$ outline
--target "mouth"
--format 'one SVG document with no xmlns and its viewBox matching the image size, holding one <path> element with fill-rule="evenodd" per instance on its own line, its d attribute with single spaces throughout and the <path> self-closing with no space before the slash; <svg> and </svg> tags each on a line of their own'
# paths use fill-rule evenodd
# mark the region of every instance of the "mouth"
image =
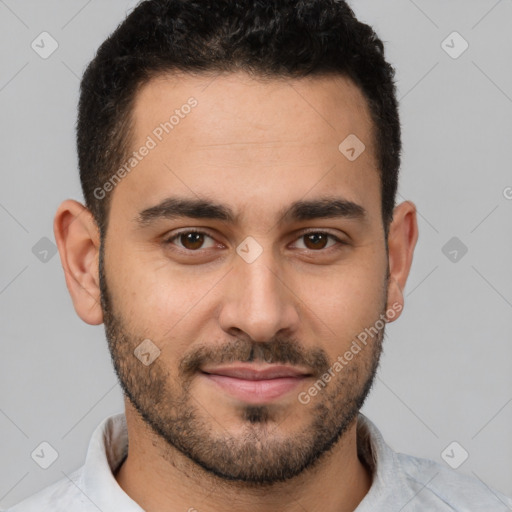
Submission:
<svg viewBox="0 0 512 512">
<path fill-rule="evenodd" d="M 306 370 L 295 367 L 274 364 L 270 365 L 259 365 L 252 363 L 238 363 L 233 365 L 217 367 L 206 367 L 201 370 L 201 375 L 223 392 L 246 403 L 257 404 L 267 403 L 283 397 L 301 385 L 311 374 Z"/>
</svg>

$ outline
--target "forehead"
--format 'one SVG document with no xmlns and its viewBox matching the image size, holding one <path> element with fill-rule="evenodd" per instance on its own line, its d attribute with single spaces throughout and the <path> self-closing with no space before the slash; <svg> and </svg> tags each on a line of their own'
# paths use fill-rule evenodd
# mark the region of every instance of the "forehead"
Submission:
<svg viewBox="0 0 512 512">
<path fill-rule="evenodd" d="M 250 76 L 244 72 L 235 73 L 211 75 L 165 74 L 154 78 L 140 88 L 135 99 L 133 113 L 135 136 L 139 140 L 161 123 L 169 120 L 177 109 L 181 122 L 184 113 L 188 118 L 187 100 L 194 98 L 199 108 L 192 109 L 196 121 L 192 130 L 187 130 L 191 122 L 181 123 L 181 130 L 172 134 L 179 136 L 179 131 L 184 132 L 191 144 L 202 147 L 236 142 L 239 146 L 253 142 L 273 142 L 330 143 L 332 138 L 335 142 L 350 129 L 359 134 L 369 146 L 373 142 L 368 136 L 373 128 L 367 102 L 359 88 L 348 78 L 340 75 L 318 76 L 295 79 L 280 77 L 266 79 Z M 273 141 L 273 135 L 279 135 L 280 139 Z"/>
<path fill-rule="evenodd" d="M 132 115 L 132 150 L 137 151 L 144 146 L 152 147 L 117 188 L 112 203 L 122 198 L 141 207 L 148 206 L 178 192 L 190 196 L 213 195 L 220 199 L 221 194 L 232 203 L 244 200 L 256 202 L 262 198 L 279 200 L 296 195 L 305 195 L 310 188 L 322 189 L 324 194 L 343 184 L 348 199 L 361 202 L 366 187 L 368 194 L 378 191 L 380 182 L 374 148 L 373 125 L 367 103 L 359 88 L 349 79 L 341 76 L 327 76 L 296 79 L 256 79 L 242 72 L 228 74 L 206 75 L 165 74 L 154 78 L 140 88 L 135 98 Z M 340 144 L 347 139 L 353 143 L 354 135 L 367 149 L 353 162 L 340 149 Z"/>
</svg>

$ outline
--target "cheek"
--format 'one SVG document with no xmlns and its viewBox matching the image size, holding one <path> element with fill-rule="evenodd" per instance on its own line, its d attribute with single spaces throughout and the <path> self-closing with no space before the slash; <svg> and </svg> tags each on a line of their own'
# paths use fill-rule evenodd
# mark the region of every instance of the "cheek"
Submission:
<svg viewBox="0 0 512 512">
<path fill-rule="evenodd" d="M 369 326 L 373 325 L 385 308 L 386 302 L 385 275 L 385 262 L 377 258 L 365 264 L 362 257 L 357 264 L 349 264 L 332 269 L 326 276 L 317 276 L 313 279 L 302 279 L 300 296 L 306 305 L 306 315 L 313 321 L 317 322 L 320 332 L 324 333 L 336 347 L 346 343 L 350 344 L 352 338 Z"/>
<path fill-rule="evenodd" d="M 121 313 L 132 333 L 152 339 L 159 346 L 169 345 L 176 346 L 180 338 L 185 338 L 184 333 L 192 326 L 196 331 L 201 327 L 194 321 L 207 303 L 205 298 L 218 280 L 218 275 L 195 274 L 189 270 L 181 271 L 161 258 L 156 259 L 150 254 L 139 253 L 130 257 L 125 257 L 121 266 L 116 269 L 116 278 L 108 280 L 115 283 L 116 309 Z"/>
</svg>

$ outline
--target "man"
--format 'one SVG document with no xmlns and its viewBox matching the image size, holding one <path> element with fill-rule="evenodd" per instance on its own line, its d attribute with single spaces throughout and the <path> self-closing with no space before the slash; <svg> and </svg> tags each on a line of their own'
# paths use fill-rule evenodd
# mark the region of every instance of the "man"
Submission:
<svg viewBox="0 0 512 512">
<path fill-rule="evenodd" d="M 392 452 L 372 422 L 359 412 L 372 385 L 380 357 L 386 322 L 397 320 L 404 306 L 403 294 L 418 234 L 414 204 L 407 201 L 395 206 L 401 143 L 392 67 L 384 59 L 383 44 L 369 27 L 357 21 L 346 3 L 336 0 L 241 2 L 231 1 L 149 0 L 141 3 L 103 44 L 82 79 L 77 134 L 80 174 L 86 205 L 68 199 L 57 210 L 54 227 L 67 285 L 79 317 L 90 325 L 104 323 L 113 363 L 125 395 L 125 413 L 105 419 L 93 435 L 84 467 L 12 508 L 12 512 L 43 511 L 318 511 L 510 511 L 512 501 L 475 480 L 429 461 Z"/>
</svg>

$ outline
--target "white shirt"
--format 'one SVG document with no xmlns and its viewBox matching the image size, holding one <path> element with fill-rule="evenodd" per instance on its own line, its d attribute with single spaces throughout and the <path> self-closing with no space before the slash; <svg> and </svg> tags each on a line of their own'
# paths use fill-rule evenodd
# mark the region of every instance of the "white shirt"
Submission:
<svg viewBox="0 0 512 512">
<path fill-rule="evenodd" d="M 359 453 L 372 470 L 373 479 L 371 488 L 354 512 L 412 512 L 416 511 L 441 512 L 499 512 L 512 511 L 512 500 L 486 486 L 477 479 L 465 475 L 432 461 L 394 452 L 384 441 L 377 427 L 360 412 L 358 421 L 357 440 Z M 128 436 L 124 412 L 107 418 L 101 422 L 92 435 L 84 465 L 66 477 L 40 491 L 5 512 L 111 512 L 142 512 L 142 508 L 126 494 L 118 484 L 113 475 L 126 456 L 128 447 Z"/>
</svg>

